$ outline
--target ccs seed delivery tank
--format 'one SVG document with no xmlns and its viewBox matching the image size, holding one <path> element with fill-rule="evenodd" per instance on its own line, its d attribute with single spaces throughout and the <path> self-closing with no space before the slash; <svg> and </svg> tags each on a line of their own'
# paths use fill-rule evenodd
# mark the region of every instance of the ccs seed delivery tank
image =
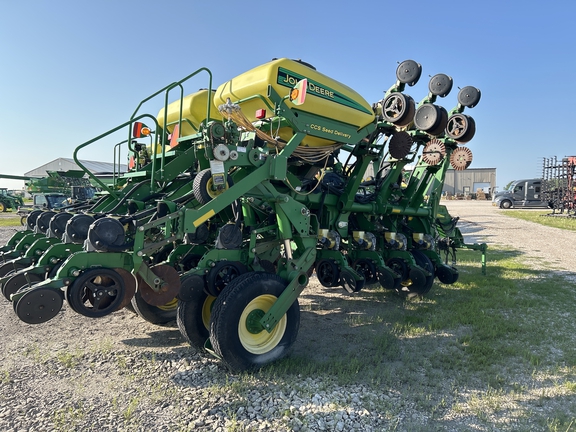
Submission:
<svg viewBox="0 0 576 432">
<path fill-rule="evenodd" d="M 170 103 L 167 108 L 168 115 L 166 119 L 167 129 L 171 134 L 180 117 L 180 107 L 182 107 L 182 123 L 180 135 L 185 136 L 194 134 L 198 131 L 200 123 L 206 119 L 208 98 L 208 89 L 202 89 L 197 92 L 184 97 L 181 104 L 180 100 Z M 210 107 L 210 116 L 212 120 L 223 120 L 215 105 Z M 158 124 L 163 128 L 165 119 L 164 109 L 161 109 L 157 116 Z"/>
<path fill-rule="evenodd" d="M 359 130 L 373 121 L 375 116 L 371 107 L 357 92 L 317 71 L 311 66 L 299 61 L 283 58 L 274 60 L 250 70 L 220 85 L 216 91 L 214 98 L 214 106 L 226 103 L 228 98 L 233 102 L 256 95 L 267 97 L 268 84 L 280 95 L 286 95 L 297 82 L 305 78 L 308 80 L 307 96 L 306 103 L 296 109 L 356 126 Z M 266 108 L 260 98 L 254 98 L 240 104 L 243 113 L 251 122 L 256 120 L 255 114 L 258 109 Z M 317 146 L 332 144 L 334 141 L 308 136 L 303 140 L 302 145 Z M 288 141 L 293 134 L 291 128 L 281 128 L 278 134 L 282 140 Z M 287 100 L 287 104 L 292 110 L 296 106 Z"/>
</svg>

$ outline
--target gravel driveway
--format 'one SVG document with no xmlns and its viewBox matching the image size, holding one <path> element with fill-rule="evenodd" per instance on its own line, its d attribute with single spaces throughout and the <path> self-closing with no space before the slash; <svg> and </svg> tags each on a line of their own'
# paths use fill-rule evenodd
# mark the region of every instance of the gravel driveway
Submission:
<svg viewBox="0 0 576 432">
<path fill-rule="evenodd" d="M 270 431 L 334 431 L 429 430 L 429 413 L 396 387 L 383 386 L 377 390 L 359 381 L 343 385 L 324 377 L 293 377 L 284 381 L 268 379 L 266 374 L 231 375 L 213 358 L 197 352 L 186 344 L 175 326 L 160 327 L 147 323 L 126 309 L 101 319 L 88 319 L 73 312 L 66 306 L 56 318 L 46 323 L 34 326 L 23 323 L 14 316 L 11 304 L 0 299 L 0 431 L 7 431 L 184 431 L 188 430 L 219 431 L 265 430 Z M 514 248 L 525 254 L 526 261 L 543 268 L 565 271 L 576 270 L 576 232 L 562 231 L 510 218 L 487 202 L 465 201 L 448 201 L 447 205 L 452 216 L 459 216 L 467 242 L 482 242 Z M 295 356 L 314 358 L 324 351 L 345 349 L 341 340 L 330 339 L 330 334 L 354 343 L 354 330 L 335 320 L 334 315 L 318 313 L 311 307 L 317 299 L 340 295 L 322 288 L 312 280 L 301 297 L 301 305 L 308 312 L 302 314 L 301 328 L 295 349 Z M 475 423 L 469 412 L 463 412 L 449 417 L 433 430 L 500 430 Z M 0 242 L 4 243 L 12 231 L 3 227 L 0 231 Z M 393 407 L 388 412 L 381 407 Z"/>
</svg>

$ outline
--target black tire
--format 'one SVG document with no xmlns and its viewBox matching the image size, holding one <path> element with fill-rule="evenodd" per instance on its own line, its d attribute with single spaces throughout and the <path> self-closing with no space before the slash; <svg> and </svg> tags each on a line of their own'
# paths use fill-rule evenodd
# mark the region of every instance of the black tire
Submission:
<svg viewBox="0 0 576 432">
<path fill-rule="evenodd" d="M 270 307 L 286 288 L 287 284 L 285 280 L 276 275 L 263 272 L 253 272 L 241 276 L 232 281 L 223 291 L 214 303 L 210 325 L 210 339 L 213 349 L 232 370 L 239 371 L 257 369 L 289 355 L 297 336 L 300 323 L 300 311 L 298 301 L 294 302 L 270 334 L 265 330 L 249 330 L 247 325 L 247 318 L 253 314 L 260 315 L 268 311 Z"/>
<path fill-rule="evenodd" d="M 500 204 L 500 208 L 505 209 L 510 209 L 512 206 L 512 202 L 508 200 L 503 200 Z"/>
<path fill-rule="evenodd" d="M 86 271 L 75 280 L 65 291 L 65 297 L 72 309 L 78 313 L 88 317 L 95 318 L 106 316 L 117 310 L 124 299 L 126 290 L 124 280 L 116 271 L 105 268 L 98 268 Z"/>
<path fill-rule="evenodd" d="M 178 301 L 177 312 L 177 324 L 180 331 L 185 340 L 191 345 L 197 348 L 203 348 L 206 341 L 209 337 L 210 319 L 211 313 L 216 297 L 209 296 L 201 286 L 195 286 L 191 285 L 187 297 L 187 301 Z M 183 280 L 183 284 L 187 283 Z"/>
<path fill-rule="evenodd" d="M 20 223 L 23 227 L 24 225 L 25 227 L 26 223 L 27 216 L 21 216 L 20 219 Z"/>
<path fill-rule="evenodd" d="M 147 322 L 158 325 L 165 325 L 176 320 L 177 312 L 177 299 L 174 299 L 162 306 L 154 306 L 147 303 L 142 297 L 138 290 L 132 299 L 131 304 L 136 313 Z"/>
<path fill-rule="evenodd" d="M 193 192 L 195 197 L 200 204 L 204 205 L 223 192 L 216 192 L 211 190 L 212 182 L 212 174 L 210 169 L 206 169 L 201 171 L 195 176 L 193 184 Z M 232 182 L 231 178 L 227 175 L 227 185 L 225 190 L 232 186 Z"/>
</svg>

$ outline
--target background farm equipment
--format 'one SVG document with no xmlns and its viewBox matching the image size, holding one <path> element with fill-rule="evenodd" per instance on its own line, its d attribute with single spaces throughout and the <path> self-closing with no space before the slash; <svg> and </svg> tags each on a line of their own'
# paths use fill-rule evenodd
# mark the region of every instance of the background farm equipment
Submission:
<svg viewBox="0 0 576 432">
<path fill-rule="evenodd" d="M 543 159 L 543 195 L 548 202 L 553 210 L 551 216 L 555 215 L 576 216 L 576 155 L 569 157 L 565 157 L 559 160 L 557 157 Z"/>
<path fill-rule="evenodd" d="M 23 201 L 16 207 L 21 220 L 22 225 L 24 225 L 26 217 L 32 210 L 39 209 L 52 210 L 70 206 L 79 202 L 85 202 L 91 199 L 95 196 L 96 190 L 84 176 L 85 172 L 81 170 L 69 170 L 67 171 L 48 171 L 46 177 L 35 177 L 0 174 L 0 178 L 16 180 L 24 180 L 27 193 L 32 195 L 33 202 L 28 205 L 24 205 Z"/>
<path fill-rule="evenodd" d="M 300 61 L 277 59 L 230 80 L 212 91 L 212 73 L 205 67 L 149 96 L 163 95 L 165 102 L 158 115 L 138 114 L 139 107 L 127 122 L 79 146 L 73 156 L 78 164 L 77 151 L 127 128 L 129 137 L 117 145 L 128 147 L 131 171 L 115 178 L 111 185 L 102 184 L 102 197 L 92 206 L 73 213 L 32 213 L 27 220 L 29 231 L 3 248 L 0 281 L 4 295 L 13 302 L 16 315 L 27 323 L 43 323 L 56 316 L 65 299 L 73 310 L 88 317 L 102 317 L 130 304 L 145 319 L 155 322 L 176 318 L 183 336 L 193 345 L 211 351 L 235 371 L 256 368 L 288 355 L 300 328 L 298 299 L 313 272 L 324 287 L 341 286 L 349 295 L 376 284 L 409 296 L 429 293 L 435 279 L 450 285 L 458 280 L 455 258 L 455 248 L 476 248 L 485 253 L 485 245 L 466 245 L 445 207 L 439 205 L 447 167 L 462 170 L 470 165 L 473 153 L 462 145 L 474 138 L 475 121 L 463 111 L 478 104 L 481 92 L 472 86 L 460 89 L 457 106 L 448 111 L 435 102 L 451 93 L 453 79 L 441 73 L 430 78 L 429 92 L 418 105 L 403 90 L 419 81 L 422 66 L 411 60 L 399 64 L 395 83 L 380 102 L 370 105 L 357 93 Z M 209 88 L 183 97 L 183 83 L 205 71 L 209 76 Z M 179 91 L 179 99 L 168 105 L 169 93 Z"/>
<path fill-rule="evenodd" d="M 21 197 L 9 194 L 7 188 L 0 188 L 0 212 L 5 212 L 11 209 L 16 209 L 20 206 L 23 205 L 23 201 Z"/>
</svg>

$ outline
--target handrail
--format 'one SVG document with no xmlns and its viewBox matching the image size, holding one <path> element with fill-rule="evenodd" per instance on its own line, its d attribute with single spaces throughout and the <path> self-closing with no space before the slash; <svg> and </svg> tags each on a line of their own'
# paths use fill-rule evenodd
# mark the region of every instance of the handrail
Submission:
<svg viewBox="0 0 576 432">
<path fill-rule="evenodd" d="M 130 125 L 128 133 L 128 139 L 116 144 L 114 148 L 114 159 L 113 186 L 116 187 L 116 149 L 120 144 L 128 143 L 128 148 L 132 153 L 136 153 L 132 145 L 133 141 L 132 132 L 132 124 L 138 120 L 145 118 L 150 118 L 154 124 L 156 131 L 160 128 L 156 118 L 149 114 L 143 114 L 136 116 L 143 104 L 163 92 L 166 92 L 165 101 L 165 112 L 163 130 L 166 131 L 168 98 L 168 94 L 173 88 L 180 87 L 180 111 L 178 124 L 180 125 L 182 121 L 182 103 L 184 90 L 182 84 L 189 79 L 203 71 L 207 72 L 209 76 L 209 83 L 207 103 L 207 120 L 210 120 L 212 85 L 212 74 L 209 69 L 202 67 L 180 80 L 172 83 L 166 86 L 142 100 L 138 105 L 130 118 L 130 120 L 78 146 L 73 153 L 73 158 L 77 165 L 92 179 L 117 200 L 119 196 L 110 188 L 92 174 L 79 160 L 77 156 L 79 150 L 113 133 L 126 126 Z M 154 190 L 156 170 L 156 162 L 158 139 L 158 134 L 156 134 L 156 139 L 151 141 L 152 149 L 151 185 Z M 160 141 L 162 149 L 161 157 L 160 176 L 162 179 L 165 163 L 165 154 L 166 134 L 163 133 Z M 119 160 L 119 171 L 121 165 Z M 137 167 L 139 162 L 136 159 Z"/>
<path fill-rule="evenodd" d="M 126 122 L 84 143 L 80 145 L 75 149 L 73 154 L 73 158 L 77 165 L 81 167 L 88 175 L 91 178 L 97 183 L 105 190 L 116 199 L 118 199 L 118 195 L 111 189 L 107 186 L 99 179 L 92 174 L 78 159 L 77 155 L 79 150 L 111 134 L 132 123 L 137 120 L 144 118 L 151 118 L 153 122 L 157 125 L 156 119 L 152 116 L 148 114 L 143 114 Z"/>
</svg>

